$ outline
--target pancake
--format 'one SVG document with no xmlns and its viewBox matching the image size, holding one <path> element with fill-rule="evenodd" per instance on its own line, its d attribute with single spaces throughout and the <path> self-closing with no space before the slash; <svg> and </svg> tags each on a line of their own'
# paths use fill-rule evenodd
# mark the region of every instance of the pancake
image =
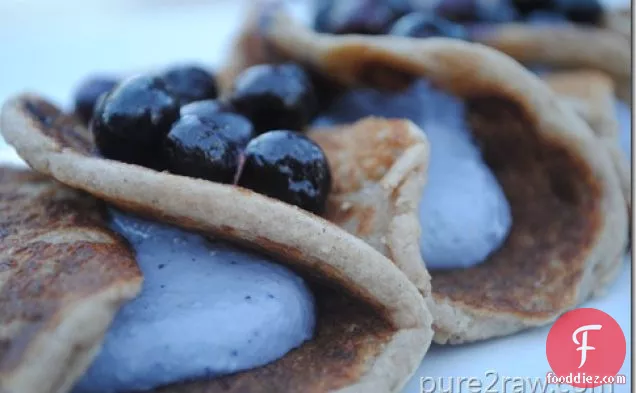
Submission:
<svg viewBox="0 0 636 393">
<path fill-rule="evenodd" d="M 467 120 L 488 164 L 500 183 L 511 206 L 513 221 L 511 232 L 504 244 L 483 263 L 472 268 L 432 272 L 432 297 L 428 296 L 428 286 L 417 285 L 425 297 L 434 317 L 435 343 L 462 343 L 511 334 L 530 327 L 548 324 L 564 312 L 575 307 L 610 283 L 612 274 L 620 263 L 627 243 L 627 213 L 619 179 L 609 152 L 598 148 L 598 137 L 567 101 L 563 101 L 541 80 L 505 54 L 482 45 L 441 38 L 419 39 L 386 36 L 332 35 L 320 34 L 302 26 L 281 12 L 268 12 L 261 22 L 260 35 L 273 61 L 290 60 L 299 62 L 346 87 L 368 86 L 384 90 L 400 90 L 418 78 L 424 78 L 435 86 L 465 100 Z M 407 273 L 419 265 L 393 259 L 394 263 Z"/>
<path fill-rule="evenodd" d="M 598 137 L 611 156 L 620 180 L 624 197 L 628 207 L 631 213 L 631 180 L 630 161 L 620 148 L 620 132 L 615 103 L 614 85 L 612 79 L 600 72 L 591 70 L 552 73 L 543 78 L 555 92 L 572 105 L 579 115 L 583 117 Z"/>
<path fill-rule="evenodd" d="M 86 370 L 99 348 L 102 337 L 121 305 L 136 296 L 140 290 L 142 280 L 133 255 L 125 241 L 107 229 L 107 215 L 103 204 L 90 196 L 68 188 L 40 174 L 23 170 L 0 167 L 0 331 L 0 391 L 10 393 L 42 393 L 67 391 L 75 380 Z"/>
<path fill-rule="evenodd" d="M 508 55 L 525 64 L 570 69 L 589 68 L 604 72 L 615 80 L 617 96 L 626 102 L 631 102 L 631 42 L 624 34 L 613 29 L 566 24 L 550 25 L 533 25 L 521 23 L 511 23 L 489 26 L 475 30 L 472 38 L 477 42 L 490 46 Z M 611 14 L 607 17 L 618 30 L 626 30 L 624 18 Z"/>
<path fill-rule="evenodd" d="M 418 366 L 432 340 L 432 319 L 423 299 L 409 279 L 382 254 L 338 226 L 348 222 L 344 217 L 326 216 L 331 222 L 292 206 L 242 188 L 174 175 L 97 157 L 91 135 L 74 117 L 65 115 L 50 103 L 33 95 L 21 95 L 5 103 L 0 116 L 0 128 L 6 139 L 31 167 L 72 187 L 83 190 L 120 208 L 147 217 L 228 240 L 273 256 L 282 263 L 319 283 L 316 291 L 318 314 L 316 338 L 278 360 L 264 367 L 222 378 L 180 383 L 157 390 L 163 392 L 173 392 L 348 391 L 398 391 Z M 355 126 L 343 129 L 340 135 L 333 134 L 323 146 L 330 156 L 337 156 L 340 149 L 365 163 L 354 175 L 365 180 L 365 187 L 357 191 L 381 192 L 389 197 L 386 205 L 395 207 L 383 217 L 394 225 L 371 228 L 391 240 L 405 224 L 419 225 L 415 217 L 415 206 L 405 203 L 413 199 L 409 194 L 423 187 L 428 155 L 428 145 L 420 130 L 408 121 L 368 119 Z M 363 143 L 353 144 L 353 140 L 361 135 L 360 128 L 369 131 L 363 136 L 381 139 L 391 136 L 396 149 L 371 165 L 365 154 L 376 153 Z M 345 176 L 337 160 L 332 166 L 333 174 Z M 408 250 L 395 249 L 395 256 L 410 256 Z M 347 198 L 346 190 L 333 194 L 339 198 Z M 423 280 L 421 286 L 430 286 L 429 280 Z M 345 298 L 339 293 L 344 291 L 351 296 Z"/>
<path fill-rule="evenodd" d="M 603 18 L 602 22 L 602 26 L 605 28 L 615 32 L 630 40 L 631 40 L 631 33 L 632 29 L 631 22 L 632 22 L 631 7 L 629 6 L 626 8 L 618 8 L 606 13 Z"/>
</svg>

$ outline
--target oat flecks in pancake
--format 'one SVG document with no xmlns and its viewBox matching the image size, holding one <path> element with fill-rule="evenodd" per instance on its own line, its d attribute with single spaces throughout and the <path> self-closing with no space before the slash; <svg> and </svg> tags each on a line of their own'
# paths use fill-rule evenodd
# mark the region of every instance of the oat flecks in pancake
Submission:
<svg viewBox="0 0 636 393">
<path fill-rule="evenodd" d="M 40 393 L 66 391 L 90 363 L 114 314 L 124 302 L 133 298 L 140 291 L 141 277 L 132 253 L 125 242 L 117 235 L 108 230 L 106 213 L 101 203 L 89 196 L 66 187 L 39 174 L 15 169 L 0 168 L 0 310 L 0 390 L 12 393 Z"/>
<path fill-rule="evenodd" d="M 309 134 L 324 150 L 333 169 L 334 182 L 325 217 L 365 241 L 399 265 L 416 285 L 428 293 L 429 276 L 421 267 L 423 262 L 419 250 L 420 225 L 417 213 L 420 193 L 424 185 L 426 168 L 428 164 L 429 148 L 422 131 L 410 121 L 399 121 L 376 118 L 368 118 L 351 125 L 314 129 Z"/>
<path fill-rule="evenodd" d="M 201 381 L 194 383 L 200 391 L 211 392 L 224 391 L 232 382 L 238 391 L 257 391 L 263 386 L 283 386 L 287 383 L 302 384 L 310 391 L 322 391 L 326 388 L 324 380 L 333 380 L 332 389 L 350 392 L 381 391 L 398 391 L 418 366 L 432 339 L 432 318 L 421 295 L 404 274 L 385 256 L 363 241 L 331 222 L 289 205 L 239 187 L 173 175 L 97 157 L 89 153 L 92 149 L 75 148 L 68 138 L 74 140 L 87 133 L 72 126 L 70 136 L 52 128 L 62 121 L 75 121 L 57 111 L 58 123 L 44 122 L 36 113 L 52 104 L 32 95 L 22 95 L 6 103 L 1 114 L 1 129 L 7 140 L 34 169 L 50 175 L 64 183 L 91 193 L 126 210 L 193 230 L 217 236 L 269 254 L 306 276 L 320 278 L 322 282 L 343 291 L 371 309 L 377 318 L 361 325 L 358 315 L 351 312 L 346 299 L 327 307 L 336 317 L 318 316 L 319 331 L 317 344 L 309 343 L 263 369 L 254 370 L 218 381 Z M 421 131 L 412 129 L 413 125 L 404 121 L 370 120 L 369 127 L 402 129 L 406 137 L 400 141 L 403 150 L 396 148 L 393 163 L 381 168 L 387 173 L 367 185 L 373 189 L 378 181 L 390 194 L 403 195 L 422 180 L 426 157 L 419 153 L 425 144 Z M 395 225 L 400 228 L 406 222 L 418 226 L 417 220 L 407 220 L 409 207 L 398 197 L 395 201 Z M 306 366 L 308 372 L 291 381 L 289 368 Z M 354 126 L 341 129 L 337 134 L 357 133 L 357 139 L 365 136 Z M 189 389 L 189 384 L 185 383 L 164 390 Z M 333 329 L 321 324 L 322 318 L 333 321 Z M 344 332 L 361 327 L 354 338 Z M 344 357 L 343 362 L 337 362 L 338 355 Z M 387 230 L 384 225 L 377 230 Z M 430 285 L 427 279 L 422 285 Z"/>
<path fill-rule="evenodd" d="M 528 327 L 549 323 L 562 313 L 587 299 L 609 282 L 603 274 L 621 262 L 627 239 L 627 223 L 620 183 L 608 152 L 598 148 L 598 138 L 571 106 L 560 101 L 547 85 L 508 56 L 484 46 L 442 38 L 422 40 L 387 36 L 372 37 L 351 35 L 335 36 L 311 32 L 280 12 L 269 14 L 269 22 L 262 31 L 269 46 L 285 59 L 302 62 L 346 86 L 369 86 L 382 89 L 399 89 L 408 80 L 426 78 L 434 85 L 465 100 L 474 133 L 493 172 L 497 175 L 512 206 L 513 228 L 502 248 L 483 264 L 473 268 L 433 274 L 433 298 L 428 300 L 435 319 L 436 341 L 442 343 L 459 343 L 510 334 Z"/>
</svg>

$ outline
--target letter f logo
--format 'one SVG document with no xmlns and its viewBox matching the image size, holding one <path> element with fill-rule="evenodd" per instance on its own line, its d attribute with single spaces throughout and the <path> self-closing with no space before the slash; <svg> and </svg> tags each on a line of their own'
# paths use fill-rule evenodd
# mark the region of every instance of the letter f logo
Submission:
<svg viewBox="0 0 636 393">
<path fill-rule="evenodd" d="M 580 327 L 573 332 L 572 339 L 575 344 L 580 345 L 576 350 L 581 352 L 581 362 L 578 368 L 580 368 L 585 364 L 586 360 L 586 355 L 588 350 L 595 350 L 596 348 L 587 345 L 588 341 L 588 330 L 601 330 L 602 325 L 586 325 Z M 577 335 L 582 332 L 582 338 L 581 342 L 577 339 Z"/>
</svg>

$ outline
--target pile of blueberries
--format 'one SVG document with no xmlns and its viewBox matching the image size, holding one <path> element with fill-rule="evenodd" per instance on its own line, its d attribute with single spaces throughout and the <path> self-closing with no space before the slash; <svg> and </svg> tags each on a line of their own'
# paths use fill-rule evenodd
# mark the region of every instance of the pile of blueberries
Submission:
<svg viewBox="0 0 636 393">
<path fill-rule="evenodd" d="M 294 63 L 273 65 L 258 65 L 245 70 L 237 77 L 232 93 L 222 99 L 218 97 L 218 87 L 213 74 L 196 65 L 180 65 L 156 74 L 135 76 L 122 81 L 105 77 L 97 77 L 86 80 L 78 89 L 75 96 L 75 114 L 90 127 L 100 154 L 107 158 L 186 176 L 242 186 L 318 214 L 324 212 L 327 197 L 331 188 L 331 175 L 328 162 L 323 150 L 302 133 L 317 113 L 317 100 L 311 77 L 304 69 Z"/>
<path fill-rule="evenodd" d="M 314 27 L 317 31 L 334 34 L 360 34 L 373 35 L 386 34 L 421 38 L 439 36 L 468 40 L 469 36 L 465 27 L 472 24 L 483 23 L 499 23 L 526 20 L 538 13 L 556 15 L 574 23 L 589 24 L 599 24 L 604 11 L 598 0 L 410 0 L 314 0 L 316 5 L 314 21 Z"/>
<path fill-rule="evenodd" d="M 302 133 L 336 89 L 294 63 L 274 65 L 258 65 L 243 71 L 238 77 L 230 95 L 220 99 L 214 75 L 197 65 L 180 65 L 156 74 L 135 76 L 123 81 L 100 77 L 89 79 L 76 91 L 75 112 L 91 129 L 99 151 L 104 157 L 186 176 L 224 183 L 234 183 L 318 214 L 323 214 L 332 179 L 328 162 L 322 149 Z M 555 13 L 572 22 L 594 24 L 600 21 L 604 9 L 596 0 L 316 0 L 314 29 L 333 34 L 387 34 L 422 38 L 440 36 L 469 40 L 466 26 L 475 23 L 497 23 L 525 19 L 536 13 Z"/>
</svg>

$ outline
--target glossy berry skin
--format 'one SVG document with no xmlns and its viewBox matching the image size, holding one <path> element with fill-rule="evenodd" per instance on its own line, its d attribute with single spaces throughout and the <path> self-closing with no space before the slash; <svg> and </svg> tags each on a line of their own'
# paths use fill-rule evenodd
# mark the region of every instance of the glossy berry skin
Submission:
<svg viewBox="0 0 636 393">
<path fill-rule="evenodd" d="M 165 140 L 165 154 L 169 170 L 174 173 L 195 178 L 199 178 L 222 183 L 232 183 L 238 168 L 240 151 L 237 145 L 231 142 L 217 129 L 193 116 L 187 116 L 182 118 L 175 124 Z"/>
<path fill-rule="evenodd" d="M 317 105 L 315 93 L 310 78 L 304 70 L 297 65 L 288 63 L 279 65 L 259 65 L 251 67 L 241 73 L 237 78 L 229 101 L 234 110 L 250 119 L 258 134 L 275 129 L 288 129 L 299 131 L 303 129 L 315 115 Z"/>
<path fill-rule="evenodd" d="M 567 19 L 575 23 L 588 24 L 597 24 L 601 21 L 603 14 L 603 8 L 598 0 L 555 0 L 556 6 L 555 4 L 556 11 L 562 14 Z"/>
<path fill-rule="evenodd" d="M 395 20 L 409 11 L 408 1 L 403 0 L 327 0 L 320 2 L 316 15 L 314 25 L 318 31 L 336 34 L 367 34 L 372 35 L 385 33 Z"/>
<path fill-rule="evenodd" d="M 327 197 L 331 190 L 331 173 L 327 159 L 321 148 L 314 142 L 302 134 L 284 130 L 277 130 L 260 135 L 249 143 L 244 153 L 244 163 L 238 184 L 257 192 L 299 207 L 316 214 L 324 213 Z"/>
<path fill-rule="evenodd" d="M 438 37 L 446 37 L 464 40 L 468 40 L 468 34 L 463 26 L 444 19 L 438 16 L 426 13 L 415 12 L 407 15 L 401 18 L 395 23 L 389 32 L 393 35 L 419 38 Z"/>
<path fill-rule="evenodd" d="M 213 129 L 229 141 L 237 146 L 241 149 L 244 149 L 249 142 L 256 136 L 252 123 L 248 119 L 241 115 L 232 113 L 226 113 L 221 112 L 213 114 L 204 114 L 197 116 L 200 121 Z"/>
<path fill-rule="evenodd" d="M 101 97 L 96 107 L 91 124 L 91 128 L 98 148 L 101 154 L 108 158 L 158 169 L 162 169 L 161 148 L 163 140 L 178 117 L 179 113 L 178 101 L 167 89 L 163 81 L 157 77 L 147 76 L 138 76 L 128 79 L 120 84 L 107 95 Z"/>
<path fill-rule="evenodd" d="M 216 113 L 223 112 L 232 112 L 232 109 L 228 103 L 213 99 L 205 100 L 192 102 L 181 107 L 180 112 L 181 116 L 191 115 L 200 116 L 204 116 Z"/>
<path fill-rule="evenodd" d="M 74 110 L 76 114 L 85 124 L 89 123 L 93 115 L 94 110 L 98 100 L 102 95 L 108 93 L 120 82 L 114 78 L 101 76 L 103 77 L 95 77 L 84 80 L 78 87 L 74 95 Z"/>
<path fill-rule="evenodd" d="M 197 66 L 178 66 L 165 71 L 160 77 L 165 81 L 167 88 L 180 100 L 180 105 L 184 105 L 191 102 L 216 98 L 218 94 L 217 85 L 214 76 L 202 68 Z"/>
</svg>

